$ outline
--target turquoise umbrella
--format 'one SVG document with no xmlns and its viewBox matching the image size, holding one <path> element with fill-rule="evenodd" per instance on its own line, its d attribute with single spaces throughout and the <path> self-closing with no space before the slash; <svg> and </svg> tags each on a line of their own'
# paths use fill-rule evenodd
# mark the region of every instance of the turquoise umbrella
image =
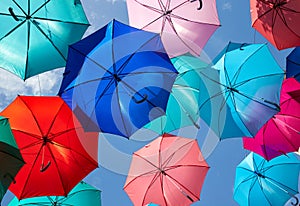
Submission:
<svg viewBox="0 0 300 206">
<path fill-rule="evenodd" d="M 300 163 L 299 156 L 293 153 L 288 153 L 290 154 L 280 156 L 269 161 L 254 153 L 250 153 L 237 167 L 234 189 L 234 199 L 238 202 L 240 206 L 254 206 L 258 205 L 263 206 L 282 206 L 292 197 L 294 197 L 294 202 L 298 202 L 298 200 L 295 196 L 298 192 L 298 180 L 300 168 Z"/>
<path fill-rule="evenodd" d="M 12 182 L 15 182 L 14 178 L 17 173 L 24 164 L 24 161 L 20 153 L 11 130 L 9 122 L 7 118 L 0 116 L 0 166 L 1 164 L 0 171 L 0 201 L 1 201 L 9 186 Z"/>
<path fill-rule="evenodd" d="M 101 206 L 101 191 L 90 185 L 84 182 L 81 182 L 73 188 L 66 197 L 64 196 L 45 196 L 30 198 L 19 200 L 15 197 L 9 204 L 9 206 L 28 206 L 32 205 L 32 206 L 36 205 L 45 206 L 79 206 Z"/>
<path fill-rule="evenodd" d="M 199 101 L 200 85 L 201 77 L 199 72 L 208 66 L 208 63 L 207 63 L 199 57 L 195 57 L 190 54 L 185 54 L 171 59 L 172 63 L 179 73 L 173 85 L 168 102 L 166 110 L 166 115 L 163 116 L 154 120 L 145 126 L 145 128 L 150 129 L 160 134 L 165 132 L 169 133 L 171 132 L 187 126 L 193 126 L 199 129 Z"/>
<path fill-rule="evenodd" d="M 225 49 L 215 58 L 213 67 L 201 71 L 200 104 L 200 116 L 212 129 L 221 139 L 246 136 L 253 137 L 265 123 L 275 114 L 279 112 L 279 99 L 281 86 L 284 76 L 284 72 L 279 66 L 271 54 L 266 44 L 247 44 L 229 43 Z"/>
<path fill-rule="evenodd" d="M 83 10 L 80 0 L 70 0 L 66 1 L 56 0 L 49 0 L 41 1 L 25 0 L 21 1 L 1 0 L 0 13 L 1 26 L 0 33 L 0 67 L 5 69 L 25 80 L 26 79 L 37 74 L 56 68 L 65 66 L 67 57 L 68 45 L 80 40 L 89 25 L 88 21 Z"/>
</svg>

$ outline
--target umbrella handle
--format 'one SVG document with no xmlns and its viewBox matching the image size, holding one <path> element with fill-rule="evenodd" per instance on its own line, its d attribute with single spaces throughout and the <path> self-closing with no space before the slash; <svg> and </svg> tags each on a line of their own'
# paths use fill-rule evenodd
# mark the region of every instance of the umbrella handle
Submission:
<svg viewBox="0 0 300 206">
<path fill-rule="evenodd" d="M 48 163 L 44 166 L 43 162 L 41 165 L 40 172 L 42 172 L 46 171 L 49 167 L 51 163 L 49 160 Z"/>
<path fill-rule="evenodd" d="M 13 11 L 13 9 L 14 8 L 10 7 L 8 8 L 9 12 L 14 19 L 15 21 L 19 21 L 19 19 L 15 14 Z"/>
<path fill-rule="evenodd" d="M 291 202 L 291 205 L 295 206 L 299 205 L 297 206 L 300 206 L 298 197 L 294 196 L 291 198 L 294 198 L 296 202 L 295 203 Z"/>
<path fill-rule="evenodd" d="M 199 2 L 199 8 L 198 6 L 197 10 L 201 10 L 203 6 L 203 4 L 202 0 L 198 0 Z M 191 3 L 197 0 L 190 0 Z"/>
<path fill-rule="evenodd" d="M 14 185 L 16 182 L 15 178 L 9 173 L 7 173 L 2 176 L 5 178 L 9 177 L 12 181 Z"/>
<path fill-rule="evenodd" d="M 148 96 L 147 94 L 144 94 L 142 99 L 138 100 L 133 96 L 132 97 L 135 103 L 139 104 L 147 100 Z"/>
</svg>

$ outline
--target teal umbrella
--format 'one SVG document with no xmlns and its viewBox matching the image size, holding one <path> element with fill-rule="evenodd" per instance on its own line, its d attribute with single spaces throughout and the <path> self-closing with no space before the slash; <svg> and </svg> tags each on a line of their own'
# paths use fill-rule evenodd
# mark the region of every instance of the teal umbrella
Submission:
<svg viewBox="0 0 300 206">
<path fill-rule="evenodd" d="M 7 118 L 0 116 L 0 166 L 1 164 L 0 171 L 0 201 L 1 201 L 9 186 L 12 182 L 15 182 L 14 178 L 17 173 L 22 166 L 24 165 L 24 162 L 22 157 L 19 151 L 19 149 L 16 143 L 13 135 L 11 131 L 9 122 Z"/>
<path fill-rule="evenodd" d="M 25 80 L 26 79 L 37 74 L 56 68 L 65 66 L 67 57 L 68 45 L 80 40 L 89 25 L 88 21 L 83 10 L 80 0 L 67 0 L 69 1 L 53 0 L 38 1 L 28 0 L 17 1 L 5 0 L 1 0 L 0 7 L 0 19 L 1 23 L 0 36 L 0 67 L 5 69 Z"/>
<path fill-rule="evenodd" d="M 178 129 L 189 126 L 193 126 L 199 129 L 199 101 L 200 85 L 201 77 L 199 72 L 209 65 L 199 57 L 195 57 L 190 54 L 185 54 L 171 59 L 172 63 L 179 73 L 173 85 L 168 102 L 166 110 L 166 115 L 163 116 L 154 120 L 145 126 L 145 128 L 150 129 L 160 134 L 165 132 L 169 133 Z"/>
<path fill-rule="evenodd" d="M 200 116 L 212 129 L 221 139 L 246 136 L 253 137 L 266 122 L 274 115 L 279 112 L 279 99 L 281 86 L 284 76 L 284 72 L 279 66 L 268 49 L 267 44 L 249 44 L 229 43 L 226 47 L 215 59 L 212 67 L 201 71 L 200 102 Z"/>
<path fill-rule="evenodd" d="M 45 206 L 95 206 L 101 206 L 101 191 L 90 185 L 84 182 L 81 182 L 75 186 L 69 193 L 66 197 L 64 196 L 45 196 L 30 198 L 19 200 L 15 197 L 9 204 L 9 206 L 28 206 L 32 205 L 32 206 L 36 205 Z"/>
<path fill-rule="evenodd" d="M 234 189 L 234 199 L 238 202 L 240 206 L 254 206 L 258 205 L 263 206 L 282 206 L 292 197 L 294 197 L 294 203 L 296 200 L 298 206 L 299 201 L 295 196 L 298 192 L 298 180 L 300 168 L 300 163 L 299 156 L 293 153 L 288 153 L 290 154 L 280 156 L 269 161 L 254 153 L 250 153 L 237 167 Z"/>
</svg>

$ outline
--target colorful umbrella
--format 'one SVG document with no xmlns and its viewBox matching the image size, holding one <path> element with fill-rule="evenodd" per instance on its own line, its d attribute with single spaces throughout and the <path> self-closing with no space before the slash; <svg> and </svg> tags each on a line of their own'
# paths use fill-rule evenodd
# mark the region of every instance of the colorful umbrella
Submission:
<svg viewBox="0 0 300 206">
<path fill-rule="evenodd" d="M 153 130 L 160 134 L 162 131 L 169 133 L 180 128 L 192 125 L 198 129 L 200 128 L 198 123 L 199 117 L 199 100 L 200 86 L 199 82 L 201 81 L 199 73 L 200 70 L 205 68 L 209 65 L 198 57 L 195 57 L 190 54 L 186 54 L 171 59 L 173 64 L 179 73 L 174 83 L 168 102 L 165 116 L 156 119 L 151 122 L 147 125 L 145 127 Z"/>
<path fill-rule="evenodd" d="M 286 77 L 288 78 L 292 77 L 299 78 L 300 70 L 300 47 L 296 47 L 287 57 L 286 60 Z"/>
<path fill-rule="evenodd" d="M 292 153 L 278 157 L 270 161 L 267 161 L 260 156 L 253 153 L 251 153 L 237 166 L 234 190 L 234 199 L 238 202 L 240 206 L 254 206 L 258 205 L 271 206 L 282 206 L 293 196 L 298 202 L 298 200 L 294 195 L 298 193 L 298 181 L 300 166 L 299 156 Z"/>
<path fill-rule="evenodd" d="M 243 138 L 244 148 L 252 151 L 262 156 L 266 159 L 269 160 L 277 156 L 291 152 L 295 152 L 299 150 L 300 144 L 300 83 L 293 78 L 289 78 L 284 81 L 282 86 L 280 102 L 280 112 L 273 116 L 259 131 L 254 138 Z M 298 94 L 292 95 L 288 92 L 294 92 L 298 90 Z"/>
<path fill-rule="evenodd" d="M 1 164 L 0 171 L 0 201 L 1 201 L 9 186 L 12 182 L 15 182 L 15 178 L 14 178 L 20 169 L 24 164 L 24 161 L 21 155 L 18 147 L 15 141 L 13 134 L 12 134 L 9 122 L 7 118 L 0 116 L 0 166 Z"/>
<path fill-rule="evenodd" d="M 220 53 L 218 57 L 214 60 L 215 64 L 213 68 L 209 68 L 200 72 L 202 79 L 200 90 L 200 116 L 213 130 L 221 139 L 233 137 L 254 136 L 263 125 L 275 114 L 279 111 L 279 97 L 281 85 L 284 77 L 284 72 L 278 65 L 268 49 L 266 44 L 247 44 L 229 43 L 225 49 Z"/>
<path fill-rule="evenodd" d="M 127 5 L 130 25 L 139 28 L 161 34 L 162 40 L 168 54 L 172 57 L 180 55 L 189 52 L 194 55 L 199 55 L 206 43 L 211 36 L 220 25 L 217 12 L 216 4 L 215 0 L 207 0 L 205 1 L 199 0 L 201 5 L 197 11 L 198 1 L 192 0 L 170 0 L 166 1 L 156 0 L 151 1 L 145 0 L 127 0 Z"/>
<path fill-rule="evenodd" d="M 69 193 L 67 196 L 48 196 L 36 197 L 24 199 L 19 201 L 16 197 L 10 202 L 8 206 L 32 206 L 36 205 L 49 206 L 83 206 L 101 206 L 101 201 L 100 199 L 101 195 L 101 191 L 88 184 L 84 182 L 81 182 L 75 186 Z"/>
<path fill-rule="evenodd" d="M 1 112 L 1 115 L 9 117 L 12 130 L 21 153 L 26 163 L 21 169 L 15 178 L 15 183 L 10 185 L 9 189 L 20 199 L 37 196 L 59 195 L 67 195 L 72 188 L 88 174 L 98 166 L 97 162 L 86 152 L 81 142 L 84 141 L 85 135 L 82 128 L 74 116 L 66 103 L 59 97 L 18 96 L 10 105 Z M 97 140 L 97 133 L 95 133 L 95 139 Z"/>
<path fill-rule="evenodd" d="M 197 141 L 193 139 L 189 139 L 171 135 L 169 134 L 164 134 L 155 140 L 134 153 L 128 176 L 125 184 L 124 189 L 132 201 L 135 206 L 142 205 L 153 202 L 162 206 L 173 205 L 181 206 L 185 205 L 189 205 L 199 199 L 202 186 L 207 172 L 209 168 L 200 151 Z"/>
<path fill-rule="evenodd" d="M 250 0 L 250 7 L 252 22 L 252 26 L 259 32 L 271 43 L 279 50 L 293 47 L 300 46 L 300 27 L 299 29 L 300 21 L 300 1 L 296 0 Z"/>
<path fill-rule="evenodd" d="M 68 48 L 68 45 L 80 40 L 89 25 L 83 10 L 80 0 L 66 1 L 51 0 L 43 1 L 29 1 L 31 0 L 18 1 L 2 0 L 0 8 L 0 18 L 1 22 L 0 37 L 0 67 L 5 69 L 25 80 L 26 79 L 37 74 L 56 68 L 65 66 Z"/>
<path fill-rule="evenodd" d="M 178 72 L 175 69 L 166 54 L 158 34 L 148 32 L 134 28 L 113 20 L 101 29 L 70 47 L 69 55 L 65 73 L 59 93 L 73 110 L 87 131 L 99 131 L 123 136 L 128 138 L 137 130 L 152 120 L 165 114 L 165 111 L 169 94 Z"/>
</svg>

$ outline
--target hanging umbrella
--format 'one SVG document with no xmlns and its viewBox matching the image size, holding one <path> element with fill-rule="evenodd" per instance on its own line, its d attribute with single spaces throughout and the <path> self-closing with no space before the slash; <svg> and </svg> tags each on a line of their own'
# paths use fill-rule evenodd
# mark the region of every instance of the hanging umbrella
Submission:
<svg viewBox="0 0 300 206">
<path fill-rule="evenodd" d="M 295 152 L 299 150 L 300 144 L 300 83 L 293 78 L 289 78 L 284 81 L 282 86 L 280 102 L 280 112 L 273 116 L 259 131 L 254 138 L 243 138 L 244 148 L 252 151 L 262 156 L 266 159 L 269 160 L 277 156 L 291 152 Z M 298 91 L 297 95 L 290 94 L 289 92 L 294 92 Z"/>
<path fill-rule="evenodd" d="M 14 178 L 20 169 L 24 164 L 24 161 L 21 155 L 18 147 L 15 141 L 13 134 L 12 134 L 9 122 L 7 118 L 0 116 L 0 166 L 1 164 L 0 171 L 0 201 L 1 201 L 9 186 L 12 182 L 15 182 L 15 178 Z"/>
<path fill-rule="evenodd" d="M 209 168 L 200 151 L 197 141 L 193 139 L 189 139 L 171 135 L 169 134 L 164 134 L 133 154 L 132 160 L 128 176 L 125 184 L 124 189 L 132 201 L 135 206 L 144 205 L 151 202 L 155 202 L 161 206 L 174 205 L 180 206 L 187 205 L 199 200 L 201 189 L 207 172 Z"/>
<path fill-rule="evenodd" d="M 287 56 L 286 61 L 286 77 L 288 78 L 293 77 L 298 78 L 296 77 L 300 78 L 299 76 L 300 72 L 300 47 L 297 47 Z"/>
<path fill-rule="evenodd" d="M 294 195 L 298 193 L 298 181 L 300 166 L 299 156 L 292 153 L 278 157 L 270 161 L 265 160 L 261 156 L 251 153 L 237 166 L 234 189 L 234 199 L 238 202 L 240 206 L 253 206 L 257 205 L 270 206 L 282 206 L 293 196 L 297 202 L 299 200 Z"/>
<path fill-rule="evenodd" d="M 134 28 L 114 20 L 101 29 L 70 47 L 68 61 L 59 94 L 68 104 L 73 110 L 87 131 L 99 131 L 123 136 L 128 138 L 137 130 L 152 120 L 165 114 L 165 111 L 171 88 L 178 73 L 170 61 L 164 49 L 158 34 L 148 32 Z"/>
<path fill-rule="evenodd" d="M 67 196 L 48 196 L 36 197 L 24 199 L 19 201 L 16 197 L 10 202 L 8 206 L 32 206 L 36 205 L 49 206 L 59 205 L 60 206 L 101 206 L 101 202 L 100 198 L 101 194 L 101 191 L 88 184 L 84 182 L 81 182 L 75 186 L 69 193 Z"/>
<path fill-rule="evenodd" d="M 300 1 L 296 0 L 250 0 L 250 7 L 252 22 L 252 26 L 259 32 L 271 43 L 279 50 L 293 47 L 300 46 L 300 27 L 299 29 L 300 21 Z"/>
<path fill-rule="evenodd" d="M 201 71 L 202 80 L 200 90 L 200 116 L 213 130 L 221 139 L 233 137 L 254 136 L 265 123 L 268 120 L 279 111 L 279 98 L 281 83 L 284 77 L 284 72 L 278 65 L 268 49 L 266 44 L 247 44 L 229 43 L 225 49 L 219 55 L 214 61 L 215 65 L 211 68 L 206 69 Z"/>
<path fill-rule="evenodd" d="M 154 32 L 160 33 L 164 45 L 169 56 L 172 57 L 180 55 L 189 52 L 195 55 L 199 55 L 206 43 L 211 36 L 220 25 L 217 12 L 216 4 L 215 0 L 198 1 L 192 0 L 172 0 L 164 1 L 156 0 L 152 1 L 142 0 L 127 0 L 127 5 L 130 25 L 135 27 Z M 200 3 L 200 7 L 198 7 L 199 1 Z"/>
<path fill-rule="evenodd" d="M 10 105 L 1 112 L 1 115 L 9 117 L 12 130 L 21 153 L 26 163 L 21 169 L 15 178 L 15 183 L 10 185 L 9 189 L 20 199 L 37 196 L 59 195 L 67 195 L 70 190 L 89 173 L 97 167 L 97 163 L 85 150 L 81 143 L 84 139 L 85 135 L 82 128 L 74 116 L 66 103 L 59 97 L 18 96 Z"/>
<path fill-rule="evenodd" d="M 179 73 L 174 83 L 168 102 L 165 116 L 156 119 L 151 122 L 145 126 L 145 128 L 152 129 L 158 133 L 165 132 L 169 133 L 175 130 L 191 125 L 198 129 L 200 128 L 198 123 L 199 117 L 199 105 L 200 81 L 201 81 L 199 73 L 200 70 L 205 68 L 209 65 L 198 57 L 195 57 L 190 54 L 185 54 L 171 59 L 173 64 Z"/>
<path fill-rule="evenodd" d="M 1 23 L 0 38 L 0 67 L 5 69 L 25 80 L 30 77 L 49 70 L 65 66 L 68 48 L 68 45 L 80 40 L 89 25 L 83 10 L 80 0 L 62 1 L 55 0 L 35 1 L 26 0 L 24 1 L 13 1 L 6 0 L 1 1 L 0 14 Z"/>
</svg>

